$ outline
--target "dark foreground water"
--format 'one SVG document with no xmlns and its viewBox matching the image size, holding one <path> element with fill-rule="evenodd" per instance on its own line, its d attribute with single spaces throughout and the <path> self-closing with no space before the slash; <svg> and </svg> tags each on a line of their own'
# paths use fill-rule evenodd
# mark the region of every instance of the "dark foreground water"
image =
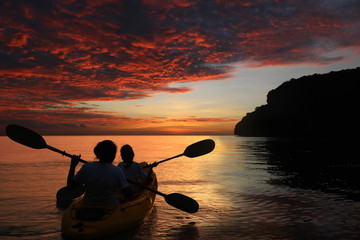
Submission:
<svg viewBox="0 0 360 240">
<path fill-rule="evenodd" d="M 159 182 L 159 190 L 167 194 L 177 192 L 190 196 L 200 203 L 200 211 L 194 214 L 184 213 L 168 205 L 161 196 L 157 196 L 155 209 L 150 218 L 139 227 L 113 237 L 109 239 L 343 239 L 360 239 L 360 166 L 355 162 L 358 158 L 355 148 L 342 139 L 337 139 L 337 143 L 320 140 L 314 141 L 287 139 L 249 138 L 230 136 L 215 136 L 216 148 L 211 154 L 193 159 L 183 157 L 161 164 L 155 169 Z M 1 158 L 0 165 L 0 239 L 62 239 L 60 225 L 63 211 L 56 208 L 55 197 L 57 190 L 65 185 L 69 162 L 67 158 L 48 150 L 33 150 L 15 143 L 5 137 L 0 137 Z M 50 136 L 45 138 L 48 144 L 73 154 L 81 154 L 85 160 L 94 160 L 92 149 L 97 142 L 106 139 L 114 140 L 119 146 L 129 142 L 134 148 L 137 161 L 155 162 L 182 153 L 187 145 L 210 136 L 85 136 L 60 137 Z M 117 156 L 116 163 L 120 160 Z"/>
</svg>

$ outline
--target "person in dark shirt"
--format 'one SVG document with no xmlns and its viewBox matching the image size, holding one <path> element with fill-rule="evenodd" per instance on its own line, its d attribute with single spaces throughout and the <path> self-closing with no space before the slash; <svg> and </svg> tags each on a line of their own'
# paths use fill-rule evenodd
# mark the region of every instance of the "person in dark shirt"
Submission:
<svg viewBox="0 0 360 240">
<path fill-rule="evenodd" d="M 75 169 L 79 162 L 79 156 L 75 156 L 72 158 L 67 181 L 67 186 L 72 189 L 80 184 L 85 184 L 85 194 L 83 200 L 84 204 L 99 205 L 114 205 L 119 204 L 119 200 L 116 197 L 116 193 L 119 188 L 123 189 L 123 193 L 127 193 L 129 185 L 122 170 L 112 164 L 116 156 L 117 148 L 113 142 L 109 140 L 104 140 L 106 141 L 99 142 L 94 149 L 94 154 L 99 161 L 86 163 L 81 168 L 75 176 Z"/>
</svg>

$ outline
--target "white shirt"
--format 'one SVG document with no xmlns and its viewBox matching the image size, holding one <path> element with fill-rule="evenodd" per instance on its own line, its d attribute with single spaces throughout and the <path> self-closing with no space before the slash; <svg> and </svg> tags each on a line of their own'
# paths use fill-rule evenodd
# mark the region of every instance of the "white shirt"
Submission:
<svg viewBox="0 0 360 240">
<path fill-rule="evenodd" d="M 73 178 L 78 183 L 85 184 L 85 195 L 83 201 L 86 204 L 115 205 L 119 203 L 115 195 L 118 187 L 122 188 L 126 188 L 129 186 L 123 173 L 121 169 L 117 167 L 110 163 L 90 162 L 82 166 L 82 167 Z"/>
<path fill-rule="evenodd" d="M 127 165 L 123 162 L 119 162 L 118 167 L 124 172 L 126 179 L 128 179 L 132 181 L 137 182 L 139 178 L 143 180 L 145 180 L 146 179 L 148 175 L 143 169 L 139 163 L 134 162 L 129 166 L 125 166 Z"/>
</svg>

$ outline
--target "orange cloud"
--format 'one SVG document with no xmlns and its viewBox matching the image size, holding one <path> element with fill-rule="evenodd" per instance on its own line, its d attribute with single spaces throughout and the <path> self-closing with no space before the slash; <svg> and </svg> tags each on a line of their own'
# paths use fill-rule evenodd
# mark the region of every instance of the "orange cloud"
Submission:
<svg viewBox="0 0 360 240">
<path fill-rule="evenodd" d="M 170 119 L 167 121 L 174 122 L 184 122 L 203 123 L 223 122 L 234 122 L 238 121 L 238 119 L 224 118 L 201 118 L 193 117 L 190 117 L 186 118 L 176 118 Z"/>
</svg>

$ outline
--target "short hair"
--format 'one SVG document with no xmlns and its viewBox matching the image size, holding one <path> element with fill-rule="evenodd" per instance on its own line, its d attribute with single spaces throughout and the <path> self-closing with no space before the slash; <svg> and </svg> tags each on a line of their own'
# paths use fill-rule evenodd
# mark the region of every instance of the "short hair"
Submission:
<svg viewBox="0 0 360 240">
<path fill-rule="evenodd" d="M 111 163 L 114 161 L 116 155 L 117 149 L 117 145 L 116 147 L 115 143 L 110 140 L 105 140 L 101 142 L 100 142 L 96 145 L 94 149 L 94 153 L 99 160 L 100 162 L 104 162 Z"/>
<path fill-rule="evenodd" d="M 121 151 L 120 149 L 122 159 L 126 161 L 133 161 L 134 156 L 134 152 L 131 146 L 127 144 L 123 146 L 122 145 Z"/>
</svg>

